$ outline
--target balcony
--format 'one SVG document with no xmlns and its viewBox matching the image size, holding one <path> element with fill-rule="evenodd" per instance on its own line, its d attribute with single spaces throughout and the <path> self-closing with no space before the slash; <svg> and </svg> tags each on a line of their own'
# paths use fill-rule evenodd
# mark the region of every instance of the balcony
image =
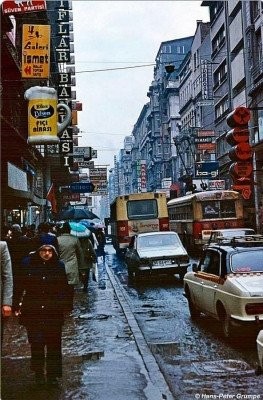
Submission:
<svg viewBox="0 0 263 400">
<path fill-rule="evenodd" d="M 259 80 L 262 75 L 263 71 L 263 59 L 260 60 L 256 63 L 255 64 L 253 68 L 252 69 L 252 76 L 255 83 Z"/>
</svg>

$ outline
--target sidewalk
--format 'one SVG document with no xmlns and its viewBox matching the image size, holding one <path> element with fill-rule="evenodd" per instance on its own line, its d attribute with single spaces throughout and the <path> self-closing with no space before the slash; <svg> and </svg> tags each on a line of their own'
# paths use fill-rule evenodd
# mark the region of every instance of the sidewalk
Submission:
<svg viewBox="0 0 263 400">
<path fill-rule="evenodd" d="M 73 399 L 80 400 L 159 400 L 166 398 L 150 377 L 151 373 L 145 367 L 143 355 L 137 345 L 130 326 L 120 305 L 109 277 L 104 269 L 100 284 L 90 281 L 88 293 L 83 293 L 80 287 L 75 293 L 74 309 L 71 316 L 66 321 L 63 332 L 63 374 L 59 388 L 35 388 L 34 377 L 29 368 L 30 352 L 24 327 L 19 326 L 14 318 L 10 318 L 5 328 L 2 355 L 2 400 L 32 400 L 36 399 L 55 400 Z"/>
</svg>

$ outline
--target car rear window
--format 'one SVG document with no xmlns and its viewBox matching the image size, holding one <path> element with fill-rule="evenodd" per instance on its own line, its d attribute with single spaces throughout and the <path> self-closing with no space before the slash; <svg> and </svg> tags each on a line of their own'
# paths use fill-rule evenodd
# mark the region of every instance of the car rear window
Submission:
<svg viewBox="0 0 263 400">
<path fill-rule="evenodd" d="M 171 235 L 167 234 L 169 235 L 148 235 L 143 237 L 139 237 L 138 240 L 138 248 L 152 247 L 156 247 L 158 248 L 161 246 L 170 246 L 177 247 L 181 245 L 179 238 L 175 235 Z"/>
<path fill-rule="evenodd" d="M 263 272 L 263 263 L 262 248 L 258 250 L 253 250 L 243 251 L 239 253 L 236 253 L 231 256 L 231 270 L 236 273 L 262 272 Z"/>
</svg>

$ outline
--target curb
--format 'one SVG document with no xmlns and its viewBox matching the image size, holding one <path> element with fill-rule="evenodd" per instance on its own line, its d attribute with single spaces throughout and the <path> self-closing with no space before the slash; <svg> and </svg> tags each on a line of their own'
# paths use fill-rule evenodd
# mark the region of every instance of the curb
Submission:
<svg viewBox="0 0 263 400">
<path fill-rule="evenodd" d="M 134 337 L 135 342 L 149 376 L 149 378 L 153 385 L 159 390 L 161 399 L 169 400 L 173 400 L 174 398 L 166 381 L 165 380 L 163 375 L 160 370 L 155 358 L 152 353 L 134 316 L 131 310 L 129 303 L 129 299 L 127 295 L 119 282 L 117 281 L 107 264 L 106 266 L 106 270 L 115 293 L 129 325 Z"/>
</svg>

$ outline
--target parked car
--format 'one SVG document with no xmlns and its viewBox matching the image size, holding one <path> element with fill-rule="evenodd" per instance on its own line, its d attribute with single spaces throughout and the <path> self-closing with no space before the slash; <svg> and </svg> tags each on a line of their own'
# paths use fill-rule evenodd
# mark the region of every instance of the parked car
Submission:
<svg viewBox="0 0 263 400">
<path fill-rule="evenodd" d="M 263 373 L 263 330 L 261 330 L 258 335 L 256 340 L 257 344 L 258 357 L 259 363 L 258 367 L 256 371 L 257 375 L 258 375 Z"/>
<path fill-rule="evenodd" d="M 263 324 L 263 236 L 259 235 L 239 237 L 234 240 L 231 238 L 222 239 L 217 243 L 210 244 L 204 251 L 199 264 L 192 264 L 192 272 L 187 272 L 184 278 L 184 285 L 185 295 L 188 300 L 190 314 L 193 319 L 198 318 L 202 312 L 222 322 L 223 333 L 226 338 L 233 338 L 237 332 L 236 327 L 252 325 L 258 331 Z"/>
<path fill-rule="evenodd" d="M 255 234 L 255 233 L 254 229 L 250 228 L 232 228 L 227 229 L 220 229 L 212 230 L 209 237 L 208 241 L 206 245 L 203 246 L 207 247 L 210 243 L 218 242 L 218 238 L 242 237 L 247 235 L 251 235 Z"/>
<path fill-rule="evenodd" d="M 169 275 L 179 274 L 181 280 L 183 278 L 189 265 L 189 257 L 177 233 L 170 231 L 159 232 L 142 233 L 133 237 L 128 249 L 126 250 L 125 259 L 128 269 L 129 276 L 136 276 L 140 274 L 171 274 Z"/>
</svg>

